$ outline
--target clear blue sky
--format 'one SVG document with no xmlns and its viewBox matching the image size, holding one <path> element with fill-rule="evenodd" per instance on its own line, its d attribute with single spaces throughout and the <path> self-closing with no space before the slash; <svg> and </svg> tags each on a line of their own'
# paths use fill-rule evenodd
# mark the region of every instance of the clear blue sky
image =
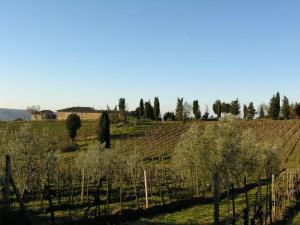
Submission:
<svg viewBox="0 0 300 225">
<path fill-rule="evenodd" d="M 247 1 L 235 0 L 105 0 L 0 0 L 0 108 L 24 108 L 29 105 L 39 105 L 44 109 L 49 108 L 54 110 L 71 106 L 91 106 L 104 109 L 108 103 L 112 108 L 117 102 L 119 97 L 125 97 L 131 110 L 136 107 L 141 97 L 147 100 L 159 95 L 163 111 L 174 110 L 177 96 L 183 97 L 190 102 L 195 99 L 199 99 L 203 111 L 206 104 L 210 105 L 217 98 L 228 101 L 238 97 L 243 104 L 253 100 L 257 105 L 267 101 L 278 90 L 292 101 L 300 101 L 300 0 L 255 0 Z"/>
</svg>

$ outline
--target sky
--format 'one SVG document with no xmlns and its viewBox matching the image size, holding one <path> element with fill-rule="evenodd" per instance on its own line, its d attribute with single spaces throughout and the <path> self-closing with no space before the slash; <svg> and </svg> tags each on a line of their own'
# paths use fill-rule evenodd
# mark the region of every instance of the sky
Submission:
<svg viewBox="0 0 300 225">
<path fill-rule="evenodd" d="M 273 94 L 278 91 L 289 97 L 291 101 L 300 101 L 300 28 L 300 0 L 254 0 L 248 1 L 232 0 L 72 0 L 0 0 L 0 108 L 11 108 L 22 109 L 32 105 L 40 105 L 42 109 L 50 109 L 54 110 L 74 106 L 89 106 L 104 110 L 108 104 L 112 108 L 117 104 L 120 97 L 125 97 L 130 110 L 134 110 L 138 106 L 140 97 L 153 102 L 154 96 L 159 96 L 163 112 L 175 110 L 177 97 L 183 97 L 189 102 L 198 99 L 203 111 L 217 99 L 228 101 L 239 98 L 242 104 L 254 101 L 256 106 L 262 103 L 268 103 Z"/>
</svg>

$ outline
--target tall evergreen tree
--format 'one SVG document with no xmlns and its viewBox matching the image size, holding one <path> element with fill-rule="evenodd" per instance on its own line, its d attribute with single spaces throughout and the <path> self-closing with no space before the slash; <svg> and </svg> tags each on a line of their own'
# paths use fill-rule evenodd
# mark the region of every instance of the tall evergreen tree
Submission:
<svg viewBox="0 0 300 225">
<path fill-rule="evenodd" d="M 153 120 L 154 118 L 154 113 L 153 106 L 151 104 L 150 100 L 147 102 L 145 102 L 145 118 L 148 119 Z"/>
<path fill-rule="evenodd" d="M 213 110 L 215 114 L 216 114 L 218 118 L 220 118 L 223 110 L 222 109 L 222 104 L 220 100 L 216 100 L 214 104 L 213 105 Z"/>
<path fill-rule="evenodd" d="M 269 110 L 268 114 L 270 118 L 277 119 L 279 118 L 280 110 L 280 95 L 278 91 L 275 97 L 275 94 L 271 99 L 270 103 Z"/>
<path fill-rule="evenodd" d="M 230 113 L 234 115 L 239 115 L 240 113 L 240 104 L 238 99 L 235 99 L 237 100 L 232 101 L 230 107 Z"/>
<path fill-rule="evenodd" d="M 160 105 L 159 98 L 157 97 L 155 97 L 154 102 L 154 107 L 153 112 L 154 110 L 154 117 L 157 122 L 160 118 Z"/>
<path fill-rule="evenodd" d="M 121 115 L 122 119 L 121 120 L 125 122 L 126 122 L 126 103 L 125 98 L 120 98 L 119 101 L 118 108 L 119 106 L 119 111 Z"/>
<path fill-rule="evenodd" d="M 197 121 L 198 120 L 201 118 L 201 113 L 199 104 L 198 100 L 195 100 L 193 103 L 193 111 L 194 117 Z"/>
<path fill-rule="evenodd" d="M 140 100 L 139 113 L 139 117 L 142 118 L 144 117 L 144 103 L 143 99 Z"/>
<path fill-rule="evenodd" d="M 248 108 L 247 105 L 244 104 L 243 111 L 244 120 L 245 119 L 247 119 L 248 112 Z"/>
<path fill-rule="evenodd" d="M 290 119 L 291 108 L 290 107 L 289 100 L 285 95 L 283 99 L 282 103 L 283 102 L 282 106 L 281 111 L 283 118 L 288 119 Z"/>
<path fill-rule="evenodd" d="M 294 108 L 296 116 L 296 117 L 300 118 L 300 103 L 296 103 L 295 106 L 295 110 Z"/>
<path fill-rule="evenodd" d="M 76 142 L 75 141 L 75 139 L 77 135 L 77 131 L 81 126 L 81 121 L 80 117 L 76 114 L 70 114 L 67 119 L 66 121 L 66 125 L 68 130 L 69 136 L 72 140 L 72 143 Z"/>
<path fill-rule="evenodd" d="M 105 148 L 109 149 L 110 147 L 110 121 L 109 116 L 107 112 L 103 112 L 100 117 L 98 123 L 97 133 L 98 139 L 101 144 L 105 143 Z"/>
<path fill-rule="evenodd" d="M 254 119 L 256 112 L 256 110 L 255 110 L 253 102 L 250 102 L 248 107 L 247 110 L 247 118 L 250 119 Z"/>
<path fill-rule="evenodd" d="M 184 112 L 183 102 L 183 98 L 177 98 L 176 114 L 176 120 L 182 121 L 184 118 L 184 114 L 183 110 Z"/>
<path fill-rule="evenodd" d="M 223 102 L 221 106 L 221 112 L 224 113 L 229 113 L 230 111 L 230 109 L 231 105 L 225 102 Z"/>
<path fill-rule="evenodd" d="M 263 106 L 261 105 L 259 108 L 259 118 L 264 118 L 265 116 L 265 111 Z"/>
</svg>

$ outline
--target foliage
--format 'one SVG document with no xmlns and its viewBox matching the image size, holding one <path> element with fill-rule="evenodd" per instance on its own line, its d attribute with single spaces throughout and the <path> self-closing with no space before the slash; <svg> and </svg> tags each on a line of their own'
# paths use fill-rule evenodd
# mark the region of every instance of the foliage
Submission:
<svg viewBox="0 0 300 225">
<path fill-rule="evenodd" d="M 268 115 L 270 118 L 277 119 L 279 118 L 280 110 L 280 95 L 278 91 L 277 94 L 272 97 L 270 101 L 270 103 Z"/>
<path fill-rule="evenodd" d="M 147 102 L 145 102 L 145 118 L 148 119 L 153 120 L 154 118 L 154 110 L 152 104 L 151 106 L 151 102 L 150 100 Z"/>
<path fill-rule="evenodd" d="M 229 103 L 223 102 L 221 106 L 221 112 L 224 113 L 229 113 L 230 111 L 230 109 L 231 105 Z"/>
<path fill-rule="evenodd" d="M 193 103 L 193 111 L 194 117 L 197 121 L 198 120 L 201 118 L 201 113 L 199 104 L 198 100 L 195 100 Z"/>
<path fill-rule="evenodd" d="M 256 112 L 256 110 L 255 110 L 253 102 L 250 102 L 248 107 L 247 108 L 246 112 L 247 112 L 246 116 L 247 114 L 247 119 L 254 119 Z"/>
<path fill-rule="evenodd" d="M 139 113 L 139 117 L 142 118 L 143 118 L 145 114 L 144 110 L 145 112 L 144 107 L 144 103 L 143 99 L 140 100 Z"/>
<path fill-rule="evenodd" d="M 232 181 L 241 182 L 241 178 L 245 175 L 249 178 L 258 179 L 263 177 L 268 173 L 273 172 L 277 172 L 279 167 L 278 158 L 275 151 L 270 148 L 265 148 L 257 144 L 257 138 L 252 130 L 248 130 L 242 131 L 237 122 L 233 118 L 229 117 L 217 123 L 209 123 L 205 128 L 201 128 L 195 125 L 190 128 L 181 138 L 175 149 L 172 159 L 173 165 L 182 178 L 188 180 L 192 183 L 204 185 L 206 182 L 211 181 L 214 174 L 217 174 L 228 181 Z"/>
<path fill-rule="evenodd" d="M 107 112 L 103 112 L 100 117 L 98 122 L 98 126 L 97 133 L 98 139 L 100 143 L 100 144 L 105 143 L 105 148 L 110 148 L 110 121 L 109 116 Z"/>
<path fill-rule="evenodd" d="M 289 102 L 289 100 L 285 95 L 282 101 L 282 105 L 281 112 L 284 119 L 290 119 L 290 114 L 291 110 Z"/>
<path fill-rule="evenodd" d="M 182 121 L 184 118 L 184 109 L 183 102 L 183 98 L 177 98 L 176 114 L 176 120 Z"/>
<path fill-rule="evenodd" d="M 155 97 L 154 102 L 154 107 L 153 111 L 155 120 L 157 120 L 157 122 L 160 118 L 160 107 L 159 98 L 157 97 Z"/>
<path fill-rule="evenodd" d="M 217 116 L 219 119 L 221 117 L 222 109 L 222 104 L 220 100 L 216 100 L 214 104 L 213 105 L 213 110 L 214 112 Z"/>
<path fill-rule="evenodd" d="M 187 102 L 184 102 L 183 107 L 183 116 L 184 120 L 186 120 L 190 119 L 192 110 L 192 105 Z"/>
<path fill-rule="evenodd" d="M 175 121 L 176 119 L 175 114 L 172 112 L 166 112 L 164 115 L 163 120 L 166 121 Z"/>
<path fill-rule="evenodd" d="M 126 108 L 126 102 L 125 98 L 120 98 L 119 101 L 118 108 L 119 106 L 119 111 L 124 112 L 125 112 Z"/>
<path fill-rule="evenodd" d="M 232 100 L 229 111 L 232 115 L 239 115 L 240 113 L 240 104 L 238 99 L 237 99 L 233 101 Z"/>
<path fill-rule="evenodd" d="M 66 126 L 68 130 L 69 136 L 72 140 L 73 144 L 77 135 L 77 131 L 81 126 L 81 121 L 80 117 L 76 114 L 70 114 L 67 119 L 66 122 Z"/>
<path fill-rule="evenodd" d="M 300 103 L 296 103 L 295 106 L 295 113 L 298 118 L 300 117 Z"/>
<path fill-rule="evenodd" d="M 22 193 L 26 190 L 30 191 L 34 189 L 42 190 L 47 176 L 55 171 L 57 160 L 54 154 L 55 150 L 57 150 L 57 138 L 45 127 L 40 128 L 34 123 L 25 123 L 17 130 L 9 130 L 8 128 L 0 129 L 0 153 L 1 157 L 0 164 L 0 168 L 4 168 L 5 162 L 5 155 L 10 155 L 11 159 L 11 164 L 12 174 L 14 177 L 15 181 Z"/>
</svg>

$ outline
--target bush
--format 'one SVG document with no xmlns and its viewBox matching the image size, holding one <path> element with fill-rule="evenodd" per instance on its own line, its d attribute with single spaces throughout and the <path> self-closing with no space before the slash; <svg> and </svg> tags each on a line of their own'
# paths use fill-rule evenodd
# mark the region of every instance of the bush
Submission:
<svg viewBox="0 0 300 225">
<path fill-rule="evenodd" d="M 75 144 L 71 144 L 69 145 L 68 145 L 62 148 L 61 151 L 63 153 L 69 152 L 73 152 L 79 150 L 80 149 L 79 145 Z"/>
</svg>

